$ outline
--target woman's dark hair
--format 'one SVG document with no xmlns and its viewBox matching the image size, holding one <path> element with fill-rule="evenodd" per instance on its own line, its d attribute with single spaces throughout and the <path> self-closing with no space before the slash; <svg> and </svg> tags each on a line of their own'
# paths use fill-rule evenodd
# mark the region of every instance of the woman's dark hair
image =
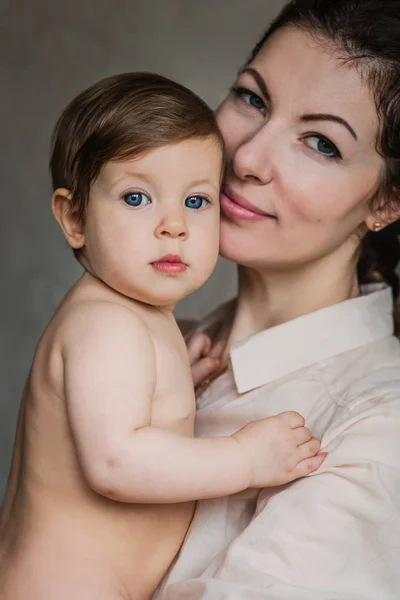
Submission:
<svg viewBox="0 0 400 600">
<path fill-rule="evenodd" d="M 354 65 L 370 87 L 376 104 L 380 125 L 375 148 L 384 159 L 385 168 L 374 200 L 384 201 L 389 207 L 398 212 L 400 207 L 400 0 L 292 0 L 283 9 L 273 22 L 252 51 L 249 62 L 253 60 L 268 38 L 275 32 L 284 27 L 300 28 L 314 37 L 319 43 L 332 45 L 339 58 L 349 65 Z M 398 296 L 399 284 L 395 269 L 400 259 L 400 246 L 398 237 L 400 232 L 400 223 L 398 221 L 378 232 L 368 232 L 363 239 L 358 267 L 358 274 L 360 283 L 370 282 L 382 279 L 392 286 L 394 297 Z"/>
</svg>

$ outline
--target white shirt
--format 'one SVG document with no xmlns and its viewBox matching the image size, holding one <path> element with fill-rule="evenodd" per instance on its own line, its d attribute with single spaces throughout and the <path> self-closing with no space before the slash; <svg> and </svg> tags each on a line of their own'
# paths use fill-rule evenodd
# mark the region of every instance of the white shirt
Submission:
<svg viewBox="0 0 400 600">
<path fill-rule="evenodd" d="M 400 344 L 393 334 L 391 291 L 383 285 L 365 286 L 362 296 L 315 312 L 262 332 L 238 343 L 231 351 L 231 366 L 206 389 L 198 401 L 197 436 L 229 435 L 250 421 L 290 410 L 300 412 L 329 455 L 317 473 L 282 487 L 247 491 L 224 498 L 199 502 L 193 521 L 181 551 L 157 595 L 158 600 L 368 600 L 400 600 Z"/>
</svg>

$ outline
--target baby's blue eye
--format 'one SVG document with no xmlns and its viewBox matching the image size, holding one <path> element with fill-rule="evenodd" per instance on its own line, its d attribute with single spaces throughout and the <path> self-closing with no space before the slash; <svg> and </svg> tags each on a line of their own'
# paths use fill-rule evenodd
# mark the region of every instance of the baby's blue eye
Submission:
<svg viewBox="0 0 400 600">
<path fill-rule="evenodd" d="M 123 201 L 129 206 L 134 207 L 138 207 L 146 205 L 151 203 L 151 201 L 144 193 L 138 192 L 128 192 L 130 193 L 124 195 L 123 197 Z"/>
<path fill-rule="evenodd" d="M 204 208 L 209 202 L 205 198 L 201 196 L 196 195 L 190 197 L 185 200 L 185 206 L 192 209 L 196 209 Z"/>
</svg>

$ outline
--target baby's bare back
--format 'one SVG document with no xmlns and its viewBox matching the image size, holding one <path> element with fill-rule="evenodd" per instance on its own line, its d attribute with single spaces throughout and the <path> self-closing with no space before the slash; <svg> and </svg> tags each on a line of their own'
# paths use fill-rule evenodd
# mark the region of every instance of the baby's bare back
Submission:
<svg viewBox="0 0 400 600">
<path fill-rule="evenodd" d="M 95 301 L 125 302 L 100 283 L 85 276 L 67 296 L 47 328 L 38 345 L 21 404 L 11 472 L 0 520 L 0 600 L 64 600 L 128 598 L 138 600 L 150 597 L 180 547 L 193 513 L 193 504 L 146 505 L 115 501 L 94 491 L 89 484 L 79 462 L 65 398 L 63 343 L 67 328 L 75 325 L 68 315 L 82 306 L 87 311 Z M 156 357 L 156 383 L 151 412 L 151 424 L 187 435 L 193 435 L 194 399 L 185 346 L 174 323 L 139 305 L 126 301 L 126 306 L 136 311 L 145 322 L 153 338 Z"/>
</svg>

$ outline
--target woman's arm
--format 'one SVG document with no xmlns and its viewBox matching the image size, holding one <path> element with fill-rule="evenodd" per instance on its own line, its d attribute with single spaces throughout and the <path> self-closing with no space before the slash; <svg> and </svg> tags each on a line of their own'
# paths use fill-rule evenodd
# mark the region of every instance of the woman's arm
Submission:
<svg viewBox="0 0 400 600">
<path fill-rule="evenodd" d="M 324 448 L 329 452 L 328 457 L 317 474 L 297 482 L 271 497 L 266 489 L 260 495 L 255 518 L 240 536 L 209 567 L 202 578 L 170 585 L 161 600 L 360 600 L 394 600 L 400 597 L 400 402 L 396 397 L 387 402 L 377 398 L 366 414 L 352 415 L 342 427 L 342 433 Z"/>
</svg>

